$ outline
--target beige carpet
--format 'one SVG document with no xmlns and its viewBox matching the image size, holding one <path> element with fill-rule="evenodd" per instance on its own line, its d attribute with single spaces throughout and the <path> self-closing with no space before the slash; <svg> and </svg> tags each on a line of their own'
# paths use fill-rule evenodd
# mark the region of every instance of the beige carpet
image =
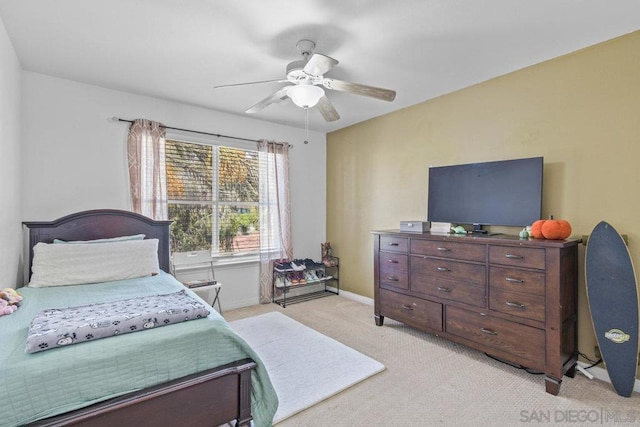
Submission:
<svg viewBox="0 0 640 427">
<path fill-rule="evenodd" d="M 640 424 L 640 395 L 635 393 L 628 399 L 617 395 L 610 384 L 596 380 L 589 380 L 578 373 L 574 379 L 565 377 L 558 397 L 546 394 L 543 376 L 530 374 L 488 358 L 482 353 L 386 319 L 383 327 L 374 326 L 373 307 L 338 296 L 324 298 L 288 306 L 284 309 L 275 304 L 261 305 L 225 312 L 225 318 L 230 321 L 272 311 L 278 311 L 384 364 L 386 370 L 278 424 L 278 427 L 301 426 L 380 426 L 403 425 L 490 426 L 549 425 L 608 425 L 615 426 Z"/>
</svg>

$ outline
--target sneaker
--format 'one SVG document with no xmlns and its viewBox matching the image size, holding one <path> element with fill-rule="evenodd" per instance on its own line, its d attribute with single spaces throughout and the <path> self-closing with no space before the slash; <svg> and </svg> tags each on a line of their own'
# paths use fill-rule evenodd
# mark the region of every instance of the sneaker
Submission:
<svg viewBox="0 0 640 427">
<path fill-rule="evenodd" d="M 285 282 L 283 278 L 283 277 L 278 275 L 275 279 L 275 286 L 278 288 L 282 288 L 285 286 Z"/>
<path fill-rule="evenodd" d="M 284 276 L 284 283 L 285 287 L 289 287 L 293 286 L 293 284 L 291 280 L 288 275 L 286 276 Z"/>
<path fill-rule="evenodd" d="M 292 285 L 294 286 L 299 284 L 299 282 L 298 277 L 296 273 L 292 273 L 290 276 L 290 280 Z"/>
<path fill-rule="evenodd" d="M 316 276 L 315 278 L 312 271 L 310 270 L 308 270 L 304 272 L 305 278 L 307 283 L 312 283 L 317 281 L 317 280 Z"/>
<path fill-rule="evenodd" d="M 315 271 L 313 270 L 309 270 L 308 273 L 309 277 L 310 278 L 312 282 L 316 282 L 320 281 L 320 280 L 317 275 Z M 309 279 L 307 280 L 309 283 Z"/>
<path fill-rule="evenodd" d="M 301 271 L 305 270 L 305 265 L 300 262 L 299 264 L 293 261 L 290 262 L 291 268 L 295 271 Z M 298 259 L 297 261 L 299 262 Z"/>
<path fill-rule="evenodd" d="M 292 269 L 290 263 L 288 262 L 279 262 L 274 264 L 274 269 L 279 272 L 284 272 L 289 271 Z"/>
</svg>

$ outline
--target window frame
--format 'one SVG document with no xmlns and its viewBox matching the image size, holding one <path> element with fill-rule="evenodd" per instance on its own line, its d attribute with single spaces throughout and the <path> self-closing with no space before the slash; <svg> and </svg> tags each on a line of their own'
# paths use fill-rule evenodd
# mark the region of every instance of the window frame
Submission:
<svg viewBox="0 0 640 427">
<path fill-rule="evenodd" d="M 218 196 L 217 189 L 218 175 L 219 171 L 218 152 L 217 147 L 226 147 L 256 152 L 259 158 L 258 148 L 255 143 L 247 141 L 241 141 L 233 140 L 222 137 L 213 137 L 199 136 L 173 131 L 171 132 L 167 131 L 164 139 L 183 143 L 211 146 L 214 151 L 212 158 L 212 200 L 208 202 L 196 201 L 174 200 L 168 198 L 168 204 L 183 204 L 192 205 L 211 206 L 215 213 L 220 205 L 243 206 L 254 207 L 260 208 L 260 202 L 221 202 Z M 258 262 L 260 259 L 260 246 L 255 251 L 236 253 L 228 253 L 220 254 L 214 253 L 214 248 L 219 246 L 218 216 L 214 214 L 212 220 L 212 246 L 210 251 L 212 259 L 218 264 L 238 264 L 250 262 Z M 190 253 L 188 252 L 171 252 L 174 253 Z"/>
</svg>

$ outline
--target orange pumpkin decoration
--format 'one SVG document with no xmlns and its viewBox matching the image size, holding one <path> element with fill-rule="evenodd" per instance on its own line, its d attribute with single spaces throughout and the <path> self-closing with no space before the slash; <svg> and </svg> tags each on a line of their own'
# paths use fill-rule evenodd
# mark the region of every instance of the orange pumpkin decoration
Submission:
<svg viewBox="0 0 640 427">
<path fill-rule="evenodd" d="M 560 240 L 565 239 L 571 235 L 572 229 L 570 224 L 568 221 L 559 219 L 551 219 L 544 222 L 541 227 L 542 235 L 547 239 L 556 240 Z"/>
<path fill-rule="evenodd" d="M 548 220 L 541 219 L 536 221 L 532 224 L 530 233 L 531 237 L 536 238 L 542 238 L 544 237 L 542 233 L 542 228 L 543 224 Z"/>
<path fill-rule="evenodd" d="M 532 224 L 530 234 L 534 238 L 543 238 L 553 240 L 560 240 L 565 239 L 571 235 L 572 229 L 570 223 L 565 220 L 557 220 L 552 217 L 549 219 L 544 219 L 536 221 Z"/>
</svg>

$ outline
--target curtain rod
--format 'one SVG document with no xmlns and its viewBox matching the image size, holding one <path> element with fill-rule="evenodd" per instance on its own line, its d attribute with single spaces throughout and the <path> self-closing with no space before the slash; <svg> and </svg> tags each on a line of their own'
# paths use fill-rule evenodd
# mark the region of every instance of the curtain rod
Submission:
<svg viewBox="0 0 640 427">
<path fill-rule="evenodd" d="M 183 131 L 193 133 L 201 134 L 211 136 L 228 138 L 238 140 L 253 142 L 259 142 L 259 140 L 250 139 L 230 136 L 212 133 L 206 132 L 187 129 L 173 127 L 161 125 L 162 128 L 173 130 Z M 113 117 L 113 120 L 123 122 L 134 123 L 134 121 L 120 118 L 116 117 Z"/>
</svg>

